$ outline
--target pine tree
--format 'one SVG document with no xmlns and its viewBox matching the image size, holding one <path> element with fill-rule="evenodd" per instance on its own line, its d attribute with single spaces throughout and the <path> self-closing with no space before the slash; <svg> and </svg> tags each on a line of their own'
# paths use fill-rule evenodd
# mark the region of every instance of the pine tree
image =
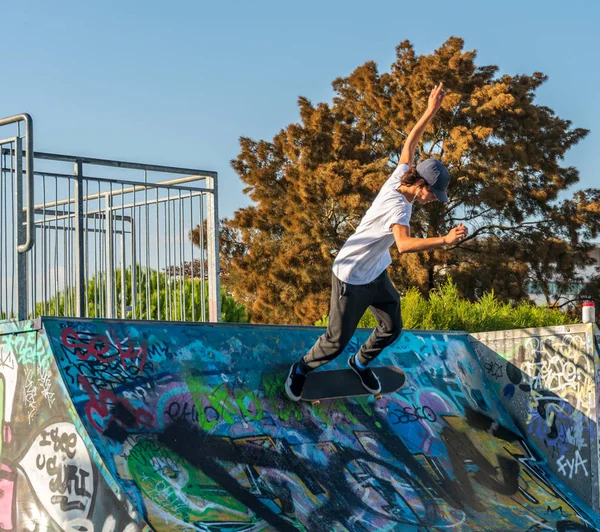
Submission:
<svg viewBox="0 0 600 532">
<path fill-rule="evenodd" d="M 425 109 L 429 92 L 436 83 L 443 82 L 447 94 L 442 108 L 424 135 L 415 160 L 435 156 L 446 164 L 453 178 L 449 189 L 450 203 L 415 207 L 410 230 L 415 237 L 438 236 L 462 220 L 471 230 L 470 237 L 452 248 L 399 256 L 394 250 L 390 275 L 401 292 L 415 285 L 425 294 L 452 276 L 461 296 L 474 298 L 491 289 L 504 300 L 526 298 L 531 281 L 547 288 L 549 281 L 570 281 L 578 268 L 589 264 L 590 239 L 597 236 L 600 223 L 600 190 L 593 189 L 564 193 L 579 181 L 578 170 L 560 165 L 566 152 L 589 133 L 560 118 L 549 108 L 535 102 L 536 90 L 548 79 L 542 74 L 499 75 L 498 66 L 477 66 L 475 51 L 465 51 L 461 38 L 452 37 L 433 53 L 417 56 L 410 42 L 402 42 L 389 72 L 380 73 L 374 62 L 367 62 L 347 76 L 333 81 L 335 95 L 332 102 L 314 104 L 304 97 L 299 98 L 300 121 L 286 126 L 271 141 L 240 138 L 241 152 L 232 163 L 254 205 L 237 210 L 231 219 L 223 221 L 222 263 L 228 274 L 228 288 L 252 310 L 253 321 L 277 323 L 312 323 L 327 312 L 331 279 L 331 266 L 336 253 L 354 229 L 398 161 L 405 137 Z"/>
</svg>

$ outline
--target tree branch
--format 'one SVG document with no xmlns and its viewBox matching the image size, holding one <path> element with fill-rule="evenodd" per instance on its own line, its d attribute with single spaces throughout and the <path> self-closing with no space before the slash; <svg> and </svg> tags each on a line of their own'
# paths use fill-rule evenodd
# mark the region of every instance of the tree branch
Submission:
<svg viewBox="0 0 600 532">
<path fill-rule="evenodd" d="M 473 239 L 478 235 L 486 231 L 489 231 L 493 229 L 497 229 L 503 231 L 517 231 L 520 229 L 534 225 L 547 222 L 549 220 L 538 220 L 540 221 L 524 222 L 515 226 L 489 225 L 484 226 L 477 229 L 470 235 L 460 242 L 463 243 L 469 241 Z"/>
<path fill-rule="evenodd" d="M 566 297 L 567 296 L 561 296 L 555 300 L 555 305 L 557 308 L 561 308 L 570 304 L 573 303 L 579 302 L 587 298 L 581 296 L 575 297 L 577 298 L 567 300 L 566 302 L 559 305 L 557 305 L 558 301 Z"/>
<path fill-rule="evenodd" d="M 493 210 L 495 209 L 491 207 L 489 208 L 484 210 L 480 212 L 473 216 L 464 218 L 454 218 L 454 221 L 470 221 L 481 216 L 482 216 L 488 212 Z"/>
</svg>

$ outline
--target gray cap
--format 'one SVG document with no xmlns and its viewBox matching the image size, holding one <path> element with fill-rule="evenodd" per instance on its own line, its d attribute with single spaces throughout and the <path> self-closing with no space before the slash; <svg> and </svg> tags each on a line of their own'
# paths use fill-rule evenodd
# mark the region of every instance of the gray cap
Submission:
<svg viewBox="0 0 600 532">
<path fill-rule="evenodd" d="M 440 201 L 444 203 L 447 203 L 449 199 L 446 192 L 447 187 L 450 181 L 450 176 L 448 171 L 442 162 L 434 158 L 430 158 L 418 164 L 416 168 L 418 174 L 430 185 L 433 192 Z"/>
</svg>

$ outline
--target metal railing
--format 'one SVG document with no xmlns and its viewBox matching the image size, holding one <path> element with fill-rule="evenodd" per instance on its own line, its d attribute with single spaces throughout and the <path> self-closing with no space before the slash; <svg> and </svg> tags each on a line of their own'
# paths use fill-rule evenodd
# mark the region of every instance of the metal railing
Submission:
<svg viewBox="0 0 600 532">
<path fill-rule="evenodd" d="M 16 127 L 15 134 L 0 142 L 0 318 L 25 318 L 43 315 L 196 321 L 219 321 L 220 305 L 217 173 L 208 171 L 38 152 L 33 152 L 32 120 L 27 114 L 0 121 L 0 125 Z M 20 126 L 24 121 L 26 126 L 24 138 Z M 22 190 L 24 178 L 27 184 L 25 197 Z M 178 176 L 165 181 L 165 176 Z"/>
</svg>

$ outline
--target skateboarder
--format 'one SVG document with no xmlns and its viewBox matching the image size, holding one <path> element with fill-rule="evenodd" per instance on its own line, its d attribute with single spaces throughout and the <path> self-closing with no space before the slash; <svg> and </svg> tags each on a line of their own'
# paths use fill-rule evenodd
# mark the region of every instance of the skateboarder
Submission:
<svg viewBox="0 0 600 532">
<path fill-rule="evenodd" d="M 467 228 L 461 224 L 454 228 L 446 236 L 429 238 L 411 238 L 409 225 L 413 203 L 426 204 L 432 201 L 448 202 L 446 190 L 451 177 L 441 161 L 431 158 L 413 166 L 415 150 L 427 126 L 441 106 L 444 96 L 443 85 L 439 84 L 430 92 L 427 109 L 408 135 L 397 167 L 383 186 L 354 233 L 346 242 L 338 253 L 333 265 L 331 298 L 327 330 L 303 358 L 291 366 L 285 384 L 286 395 L 293 401 L 299 401 L 307 374 L 337 357 L 342 352 L 354 333 L 363 314 L 369 307 L 376 318 L 378 325 L 358 353 L 349 358 L 348 364 L 357 374 L 364 388 L 375 394 L 381 390 L 381 384 L 369 365 L 383 349 L 397 339 L 402 330 L 400 311 L 400 297 L 385 269 L 392 263 L 388 247 L 395 243 L 400 253 L 423 251 L 438 248 L 453 243 L 467 235 Z"/>
</svg>

